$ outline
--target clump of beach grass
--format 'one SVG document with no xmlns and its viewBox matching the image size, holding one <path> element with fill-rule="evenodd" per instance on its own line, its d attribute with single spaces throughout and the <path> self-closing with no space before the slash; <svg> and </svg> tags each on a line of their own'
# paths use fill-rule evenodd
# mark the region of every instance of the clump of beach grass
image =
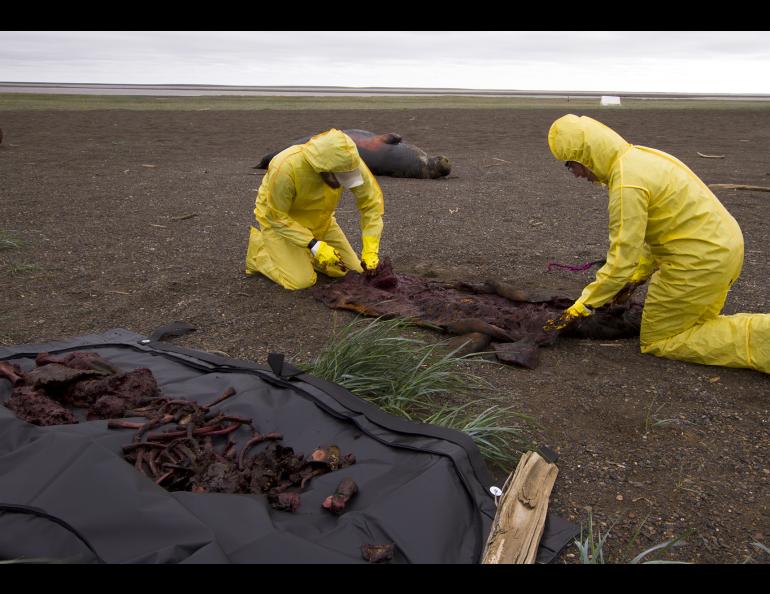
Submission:
<svg viewBox="0 0 770 594">
<path fill-rule="evenodd" d="M 0 230 L 0 251 L 18 249 L 23 246 L 24 242 L 14 236 L 9 232 L 5 230 Z"/>
<path fill-rule="evenodd" d="M 40 269 L 37 265 L 28 263 L 14 262 L 11 253 L 22 248 L 25 244 L 25 242 L 12 234 L 10 231 L 0 229 L 0 252 L 4 252 L 0 257 L 0 268 L 9 275 L 14 276 L 30 272 L 38 272 Z"/>
<path fill-rule="evenodd" d="M 35 264 L 25 263 L 10 263 L 7 269 L 9 274 L 13 276 L 29 273 L 38 272 L 41 270 L 39 266 Z"/>
<path fill-rule="evenodd" d="M 485 458 L 503 468 L 515 467 L 521 454 L 532 446 L 525 427 L 511 423 L 511 418 L 528 423 L 532 420 L 495 403 L 491 395 L 494 388 L 473 370 L 484 360 L 469 355 L 457 356 L 457 350 L 449 351 L 444 343 L 432 343 L 403 335 L 414 327 L 406 320 L 377 318 L 373 319 L 357 318 L 334 334 L 326 347 L 316 357 L 302 368 L 309 373 L 335 383 L 388 412 L 415 421 L 442 426 L 465 432 L 472 438 Z"/>
<path fill-rule="evenodd" d="M 585 539 L 582 523 L 580 539 L 573 542 L 579 552 L 579 559 L 581 564 L 608 564 L 604 548 L 611 531 L 612 525 L 603 536 L 600 529 L 594 532 L 592 512 L 588 513 L 588 525 L 586 530 Z M 655 545 L 641 552 L 631 559 L 625 562 L 629 564 L 688 564 L 688 562 L 657 559 L 650 558 L 669 551 L 675 547 L 687 544 L 683 539 L 693 532 L 689 531 L 679 536 Z M 635 540 L 646 520 L 645 518 L 629 541 L 629 545 Z M 623 553 L 624 556 L 628 548 L 628 544 Z"/>
</svg>

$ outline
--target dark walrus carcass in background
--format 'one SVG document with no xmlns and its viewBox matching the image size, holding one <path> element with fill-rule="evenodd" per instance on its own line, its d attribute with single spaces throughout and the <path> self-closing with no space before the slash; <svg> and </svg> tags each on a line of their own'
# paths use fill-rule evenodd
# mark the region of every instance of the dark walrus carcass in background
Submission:
<svg viewBox="0 0 770 594">
<path fill-rule="evenodd" d="M 395 133 L 377 134 L 368 131 L 357 129 L 347 129 L 342 131 L 349 136 L 355 143 L 361 157 L 374 175 L 396 177 L 426 179 L 435 179 L 448 175 L 451 170 L 451 164 L 448 158 L 442 155 L 430 157 L 421 149 L 411 144 L 402 141 L 401 136 Z M 313 136 L 307 136 L 293 140 L 280 150 L 266 154 L 254 168 L 259 169 L 266 169 L 274 156 L 287 147 L 306 143 Z"/>
</svg>

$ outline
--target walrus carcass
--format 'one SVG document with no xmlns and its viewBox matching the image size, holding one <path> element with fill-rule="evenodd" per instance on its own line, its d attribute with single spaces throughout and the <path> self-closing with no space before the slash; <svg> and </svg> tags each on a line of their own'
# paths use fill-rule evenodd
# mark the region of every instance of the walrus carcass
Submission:
<svg viewBox="0 0 770 594">
<path fill-rule="evenodd" d="M 451 164 L 448 158 L 442 155 L 430 157 L 421 149 L 411 144 L 402 141 L 402 137 L 395 133 L 377 134 L 365 130 L 355 129 L 347 129 L 342 131 L 354 141 L 363 160 L 374 175 L 395 177 L 425 179 L 434 179 L 446 176 L 451 172 Z M 288 147 L 306 143 L 313 136 L 307 136 L 293 140 L 280 150 L 266 154 L 254 168 L 259 169 L 266 169 L 274 156 Z"/>
<path fill-rule="evenodd" d="M 546 323 L 556 318 L 573 303 L 576 295 L 555 295 L 546 290 L 535 291 L 522 289 L 494 279 L 483 283 L 445 282 L 394 272 L 390 258 L 385 256 L 373 275 L 349 274 L 332 282 L 317 285 L 311 289 L 311 295 L 332 308 L 352 311 L 365 316 L 407 319 L 412 324 L 457 336 L 447 345 L 461 354 L 483 351 L 493 352 L 499 361 L 532 369 L 538 365 L 540 348 L 554 344 L 560 336 L 609 340 L 639 336 L 644 301 L 637 297 L 620 304 L 609 304 L 595 310 L 593 315 L 579 319 L 570 326 L 558 332 L 544 330 Z"/>
</svg>

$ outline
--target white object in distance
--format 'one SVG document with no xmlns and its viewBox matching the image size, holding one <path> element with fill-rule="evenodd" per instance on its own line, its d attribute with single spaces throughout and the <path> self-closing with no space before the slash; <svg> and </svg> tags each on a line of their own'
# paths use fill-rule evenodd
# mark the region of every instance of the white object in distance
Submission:
<svg viewBox="0 0 770 594">
<path fill-rule="evenodd" d="M 611 96 L 601 96 L 600 102 L 602 106 L 611 106 L 615 105 L 620 106 L 621 104 L 621 100 L 619 96 Z"/>
</svg>

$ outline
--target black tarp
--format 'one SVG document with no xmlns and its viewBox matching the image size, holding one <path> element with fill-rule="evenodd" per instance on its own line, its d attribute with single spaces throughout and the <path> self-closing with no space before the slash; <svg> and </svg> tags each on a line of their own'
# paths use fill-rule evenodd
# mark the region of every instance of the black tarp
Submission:
<svg viewBox="0 0 770 594">
<path fill-rule="evenodd" d="M 100 334 L 44 344 L 0 347 L 0 360 L 10 361 L 29 371 L 38 352 L 94 351 L 124 371 L 146 366 L 151 370 L 164 394 L 205 403 L 231 385 L 238 393 L 228 401 L 227 411 L 252 418 L 259 432 L 281 431 L 284 444 L 306 454 L 322 444 L 333 443 L 356 456 L 356 464 L 315 478 L 301 491 L 301 506 L 295 514 L 271 509 L 264 495 L 167 492 L 124 460 L 120 449 L 132 439 L 133 431 L 108 429 L 104 420 L 39 428 L 20 420 L 8 409 L 0 405 L 0 559 L 37 558 L 84 562 L 129 563 L 365 563 L 360 551 L 363 544 L 395 543 L 394 563 L 478 563 L 495 513 L 491 476 L 471 439 L 461 432 L 408 421 L 388 414 L 334 384 L 304 374 L 276 356 L 267 367 L 165 344 L 119 328 Z M 575 526 L 550 514 L 537 560 L 547 563 L 576 534 Z M 355 480 L 360 490 L 347 512 L 337 517 L 320 506 L 346 476 Z M 10 381 L 0 378 L 0 403 L 9 400 Z"/>
</svg>

